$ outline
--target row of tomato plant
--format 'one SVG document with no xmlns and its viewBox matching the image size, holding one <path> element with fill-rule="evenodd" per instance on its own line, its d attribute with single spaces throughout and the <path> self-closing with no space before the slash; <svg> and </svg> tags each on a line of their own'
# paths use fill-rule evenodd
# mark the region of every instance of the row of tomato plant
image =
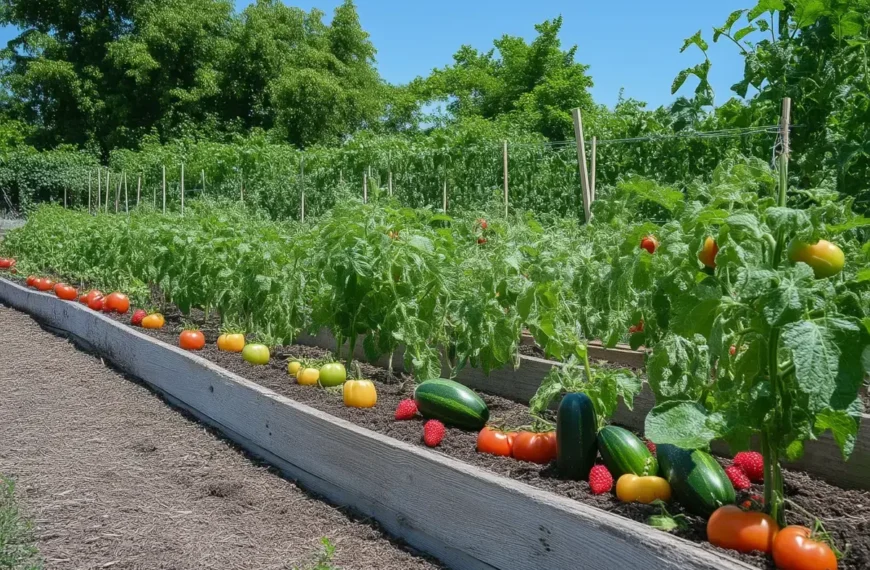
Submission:
<svg viewBox="0 0 870 570">
<path fill-rule="evenodd" d="M 562 392 L 588 393 L 600 418 L 610 417 L 620 395 L 629 405 L 640 384 L 629 373 L 588 367 L 587 340 L 600 339 L 610 346 L 623 339 L 648 349 L 647 374 L 657 402 L 646 423 L 646 436 L 655 443 L 702 450 L 714 439 L 724 439 L 736 450 L 749 448 L 751 436 L 760 435 L 764 459 L 765 507 L 781 526 L 786 516 L 779 461 L 800 456 L 804 442 L 830 430 L 847 458 L 853 448 L 863 407 L 858 391 L 870 364 L 870 246 L 867 242 L 868 220 L 852 213 L 851 203 L 824 189 L 787 191 L 787 176 L 778 177 L 762 162 L 736 158 L 722 163 L 707 184 L 694 184 L 680 192 L 642 179 L 626 179 L 595 202 L 593 223 L 581 227 L 573 220 L 480 212 L 451 217 L 430 211 L 401 208 L 389 201 L 341 204 L 314 223 L 273 222 L 238 206 L 198 204 L 185 216 L 160 216 L 146 208 L 128 216 L 92 215 L 50 207 L 36 211 L 25 228 L 11 233 L 3 248 L 19 256 L 22 268 L 53 271 L 91 282 L 123 287 L 144 298 L 153 284 L 184 311 L 195 305 L 244 322 L 246 328 L 281 343 L 324 326 L 353 345 L 360 334 L 369 357 L 390 353 L 404 344 L 406 365 L 423 379 L 440 376 L 442 346 L 453 374 L 468 364 L 489 370 L 516 361 L 521 330 L 526 327 L 549 356 L 568 362 L 564 371 L 550 375 L 532 402 L 533 411 L 541 411 Z M 824 238 L 837 246 L 817 256 L 807 246 Z"/>
</svg>

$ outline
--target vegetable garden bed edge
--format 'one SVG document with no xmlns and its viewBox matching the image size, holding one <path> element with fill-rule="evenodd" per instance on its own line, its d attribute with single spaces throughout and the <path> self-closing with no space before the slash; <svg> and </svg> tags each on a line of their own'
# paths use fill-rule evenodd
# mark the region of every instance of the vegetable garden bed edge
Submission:
<svg viewBox="0 0 870 570">
<path fill-rule="evenodd" d="M 624 518 L 485 471 L 452 458 L 389 438 L 279 395 L 195 355 L 166 344 L 83 307 L 0 279 L 0 300 L 76 340 L 164 395 L 170 403 L 182 408 L 313 491 L 335 503 L 351 507 L 379 521 L 392 534 L 454 567 L 466 569 L 520 569 L 544 567 L 554 570 L 575 568 L 579 557 L 591 567 L 604 569 L 638 565 L 653 569 L 745 569 L 751 566 L 700 548 L 691 543 Z"/>
<path fill-rule="evenodd" d="M 829 432 L 822 435 L 819 439 L 806 441 L 803 455 L 799 460 L 783 464 L 788 468 L 806 472 L 845 489 L 870 490 L 870 413 L 862 416 L 853 453 L 848 461 L 844 460 L 841 451 Z M 562 366 L 559 362 L 532 356 L 521 355 L 519 368 L 506 367 L 491 371 L 488 375 L 478 368 L 466 367 L 458 373 L 456 380 L 476 390 L 527 404 L 553 366 Z M 642 432 L 647 414 L 655 406 L 655 398 L 648 384 L 644 383 L 642 391 L 635 397 L 633 410 L 629 410 L 624 403 L 620 403 L 612 419 L 614 423 Z M 639 352 L 621 349 L 606 349 L 598 345 L 590 356 L 636 367 Z M 337 347 L 335 338 L 324 329 L 316 335 L 302 335 L 296 340 L 299 344 L 323 348 L 334 351 Z M 393 367 L 402 370 L 403 350 L 400 346 L 393 358 Z M 367 360 L 361 339 L 356 343 L 354 356 L 360 360 Z M 713 452 L 728 455 L 727 445 L 722 442 L 714 442 Z M 450 368 L 445 362 L 442 367 L 442 375 L 449 378 Z M 377 364 L 386 368 L 389 357 L 382 357 Z M 758 449 L 757 437 L 753 444 Z M 613 355 L 617 355 L 617 360 L 612 360 Z M 348 342 L 343 349 L 347 350 Z"/>
</svg>

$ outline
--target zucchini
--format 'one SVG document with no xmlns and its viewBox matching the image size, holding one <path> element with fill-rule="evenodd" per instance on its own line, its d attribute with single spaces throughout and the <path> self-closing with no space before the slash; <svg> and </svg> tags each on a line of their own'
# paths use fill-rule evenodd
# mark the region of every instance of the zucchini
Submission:
<svg viewBox="0 0 870 570">
<path fill-rule="evenodd" d="M 664 476 L 670 483 L 674 496 L 689 512 L 700 516 L 709 517 L 717 508 L 736 502 L 736 495 L 732 484 L 721 465 L 709 454 L 700 450 L 686 450 L 670 444 L 657 445 L 657 452 Z"/>
<path fill-rule="evenodd" d="M 556 424 L 557 452 L 557 469 L 560 475 L 575 480 L 586 479 L 594 463 L 597 453 L 596 435 L 597 419 L 593 403 L 587 395 L 582 393 L 568 393 L 562 400 L 558 409 Z"/>
<path fill-rule="evenodd" d="M 414 393 L 414 399 L 421 414 L 426 418 L 437 419 L 445 423 L 456 427 L 473 430 L 478 430 L 484 427 L 489 418 L 489 411 L 485 402 L 473 391 L 467 387 L 457 382 L 444 379 L 434 379 L 425 381 L 417 386 Z"/>
<path fill-rule="evenodd" d="M 630 431 L 617 426 L 606 426 L 599 431 L 597 438 L 598 446 L 605 464 L 615 480 L 625 474 L 633 474 L 639 476 L 655 476 L 658 472 L 658 463 L 643 441 Z"/>
</svg>

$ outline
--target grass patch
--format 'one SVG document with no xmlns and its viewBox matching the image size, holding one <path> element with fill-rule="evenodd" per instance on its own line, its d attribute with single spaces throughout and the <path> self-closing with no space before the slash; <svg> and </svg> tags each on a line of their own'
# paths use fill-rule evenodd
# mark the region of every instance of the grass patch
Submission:
<svg viewBox="0 0 870 570">
<path fill-rule="evenodd" d="M 302 568 L 294 567 L 294 570 L 341 570 L 331 564 L 335 553 L 335 545 L 331 542 L 329 538 L 322 538 L 321 540 L 322 546 L 316 557 L 316 560 L 309 565 Z"/>
<path fill-rule="evenodd" d="M 13 481 L 0 475 L 0 570 L 42 570 L 43 566 L 35 545 L 30 522 L 22 518 L 16 503 L 14 494 L 15 486 Z"/>
</svg>

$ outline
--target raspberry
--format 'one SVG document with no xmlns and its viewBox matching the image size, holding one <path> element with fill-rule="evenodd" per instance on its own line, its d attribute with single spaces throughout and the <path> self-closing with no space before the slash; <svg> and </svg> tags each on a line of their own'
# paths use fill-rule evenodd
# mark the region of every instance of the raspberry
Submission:
<svg viewBox="0 0 870 570">
<path fill-rule="evenodd" d="M 596 495 L 607 493 L 613 489 L 613 477 L 605 465 L 594 465 L 589 474 L 589 482 L 592 493 Z"/>
<path fill-rule="evenodd" d="M 395 413 L 395 420 L 399 421 L 404 420 L 409 420 L 415 417 L 417 410 L 416 402 L 412 399 L 405 399 L 400 402 Z"/>
<path fill-rule="evenodd" d="M 446 430 L 444 424 L 437 420 L 429 420 L 424 425 L 423 439 L 425 444 L 430 447 L 435 447 L 443 440 Z"/>
<path fill-rule="evenodd" d="M 737 453 L 733 461 L 734 465 L 741 468 L 752 482 L 763 482 L 764 478 L 764 465 L 763 456 L 759 453 L 750 451 Z"/>
<path fill-rule="evenodd" d="M 656 455 L 656 450 L 657 450 L 656 446 L 653 442 L 649 440 L 645 440 L 646 447 L 647 447 L 650 452 L 654 455 Z"/>
<path fill-rule="evenodd" d="M 736 490 L 746 490 L 750 488 L 751 484 L 749 479 L 743 470 L 743 469 L 735 465 L 733 465 L 726 468 L 725 472 L 732 484 Z"/>
</svg>

